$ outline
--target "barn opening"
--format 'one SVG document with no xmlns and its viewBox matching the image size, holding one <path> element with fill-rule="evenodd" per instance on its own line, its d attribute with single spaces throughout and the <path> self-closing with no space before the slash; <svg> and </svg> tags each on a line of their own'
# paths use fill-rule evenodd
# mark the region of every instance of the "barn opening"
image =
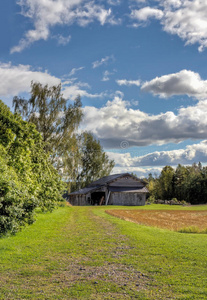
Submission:
<svg viewBox="0 0 207 300">
<path fill-rule="evenodd" d="M 105 203 L 105 192 L 95 192 L 91 193 L 91 205 L 104 205 Z"/>
</svg>

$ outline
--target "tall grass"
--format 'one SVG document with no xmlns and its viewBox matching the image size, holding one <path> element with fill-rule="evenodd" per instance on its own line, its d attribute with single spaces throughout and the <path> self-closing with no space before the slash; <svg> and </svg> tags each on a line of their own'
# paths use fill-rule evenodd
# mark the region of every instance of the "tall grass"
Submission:
<svg viewBox="0 0 207 300">
<path fill-rule="evenodd" d="M 178 232 L 183 233 L 192 233 L 203 234 L 207 234 L 207 228 L 202 230 L 200 229 L 196 226 L 191 226 L 187 227 L 184 227 L 178 230 Z"/>
</svg>

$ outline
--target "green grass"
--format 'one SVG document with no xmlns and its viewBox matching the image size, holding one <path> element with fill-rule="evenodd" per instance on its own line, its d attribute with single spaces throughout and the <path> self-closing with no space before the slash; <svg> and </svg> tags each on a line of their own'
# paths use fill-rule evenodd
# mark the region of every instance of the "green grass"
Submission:
<svg viewBox="0 0 207 300">
<path fill-rule="evenodd" d="M 0 299 L 101 299 L 207 299 L 207 235 L 193 234 L 186 234 L 134 224 L 111 216 L 105 213 L 106 207 L 63 207 L 50 214 L 39 214 L 37 222 L 26 228 L 15 236 L 0 239 Z M 151 205 L 143 207 L 130 207 L 130 209 L 181 209 L 185 210 L 198 209 L 207 209 L 207 206 L 187 207 L 159 205 Z M 107 209 L 123 209 L 123 207 L 108 206 Z"/>
<path fill-rule="evenodd" d="M 178 230 L 178 232 L 185 233 L 196 233 L 207 234 L 207 228 L 203 230 L 201 230 L 196 226 L 190 226 L 188 227 L 184 227 Z"/>
</svg>

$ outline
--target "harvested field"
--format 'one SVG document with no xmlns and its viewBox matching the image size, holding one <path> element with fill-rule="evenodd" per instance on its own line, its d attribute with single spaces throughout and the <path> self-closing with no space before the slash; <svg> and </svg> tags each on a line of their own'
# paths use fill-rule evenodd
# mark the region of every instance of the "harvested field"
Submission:
<svg viewBox="0 0 207 300">
<path fill-rule="evenodd" d="M 175 211 L 169 210 L 115 210 L 105 211 L 111 215 L 122 219 L 140 224 L 145 225 L 161 228 L 177 231 L 183 228 L 193 227 L 197 228 L 201 231 L 206 230 L 207 226 L 207 211 L 185 211 L 177 210 Z"/>
</svg>

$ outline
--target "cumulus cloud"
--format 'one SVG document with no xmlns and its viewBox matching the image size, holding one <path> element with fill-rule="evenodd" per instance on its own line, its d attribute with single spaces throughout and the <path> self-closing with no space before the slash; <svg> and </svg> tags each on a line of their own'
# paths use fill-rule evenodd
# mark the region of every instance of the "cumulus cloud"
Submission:
<svg viewBox="0 0 207 300">
<path fill-rule="evenodd" d="M 82 97 L 93 98 L 99 98 L 103 97 L 104 93 L 96 94 L 89 93 L 86 88 L 91 88 L 85 83 L 79 82 L 68 85 L 68 81 L 62 83 L 62 85 L 63 89 L 62 89 L 64 97 L 73 100 L 78 96 Z"/>
<path fill-rule="evenodd" d="M 120 149 L 127 148 L 134 146 L 143 146 L 155 144 L 177 143 L 189 139 L 207 139 L 207 120 L 206 116 L 207 112 L 207 100 L 200 101 L 199 103 L 194 106 L 190 106 L 186 108 L 179 108 L 177 115 L 173 112 L 169 111 L 165 113 L 161 113 L 156 115 L 150 115 L 137 109 L 133 109 L 128 106 L 128 102 L 124 101 L 119 95 L 116 95 L 113 101 L 108 101 L 105 106 L 98 108 L 86 106 L 84 109 L 84 119 L 82 126 L 93 133 L 102 143 L 107 148 L 116 148 Z"/>
<path fill-rule="evenodd" d="M 146 21 L 151 18 L 154 18 L 159 20 L 162 19 L 163 15 L 163 11 L 159 9 L 148 7 L 144 7 L 144 8 L 137 10 L 133 10 L 131 13 L 131 18 L 140 21 Z"/>
<path fill-rule="evenodd" d="M 20 93 L 24 92 L 28 92 L 30 91 L 31 81 L 41 82 L 43 84 L 56 85 L 60 83 L 60 79 L 49 74 L 45 71 L 46 72 L 32 70 L 31 66 L 27 65 L 19 65 L 15 66 L 10 63 L 0 63 L 0 83 L 1 81 L 0 90 L 0 96 L 3 97 L 7 97 L 17 95 Z"/>
<path fill-rule="evenodd" d="M 199 74 L 192 71 L 186 70 L 179 71 L 181 72 L 165 75 L 160 77 L 156 77 L 156 78 L 150 81 L 144 83 L 141 88 L 144 91 L 150 92 L 161 97 L 166 98 L 175 95 L 188 95 L 189 97 L 193 97 L 197 99 L 207 99 L 207 80 L 202 80 Z"/>
<path fill-rule="evenodd" d="M 117 84 L 121 86 L 122 85 L 130 86 L 133 85 L 140 86 L 141 82 L 140 84 L 140 80 L 130 80 L 123 79 L 119 80 L 116 80 Z"/>
<path fill-rule="evenodd" d="M 199 43 L 199 51 L 203 51 L 207 46 L 207 4 L 206 0 L 196 0 L 192 1 L 188 0 L 159 0 L 155 3 L 159 5 L 159 8 L 153 5 L 149 6 L 139 9 L 132 9 L 131 14 L 131 18 L 139 23 L 146 22 L 148 19 L 153 18 L 160 20 L 164 30 L 169 33 L 177 35 L 188 44 L 192 44 Z"/>
<path fill-rule="evenodd" d="M 76 82 L 74 78 L 69 80 L 64 79 L 62 80 L 56 77 L 51 75 L 45 71 L 39 71 L 33 70 L 31 66 L 27 65 L 13 65 L 10 63 L 0 63 L 0 79 L 1 83 L 0 88 L 0 97 L 4 97 L 6 98 L 21 94 L 22 93 L 29 92 L 31 87 L 31 81 L 38 82 L 44 85 L 47 84 L 50 86 L 55 85 L 62 83 L 62 89 L 64 97 L 69 98 L 73 100 L 79 95 L 83 97 L 83 96 L 91 98 L 102 97 L 104 94 L 94 94 L 87 92 L 90 87 L 87 83 L 80 82 Z"/>
<path fill-rule="evenodd" d="M 142 156 L 136 156 L 136 152 L 133 152 L 133 158 L 130 153 L 121 153 L 107 152 L 111 160 L 113 158 L 116 164 L 116 167 L 121 168 L 137 168 L 162 167 L 168 165 L 175 166 L 179 164 L 188 165 L 193 163 L 197 163 L 200 161 L 203 163 L 207 163 L 207 139 L 197 144 L 189 145 L 184 149 L 181 149 L 168 151 L 164 151 L 158 152 L 158 151 Z"/>
<path fill-rule="evenodd" d="M 90 22 L 98 21 L 102 26 L 106 23 L 115 24 L 117 23 L 113 16 L 111 9 L 107 9 L 102 5 L 94 1 L 78 0 L 57 0 L 59 1 L 47 0 L 42 1 L 38 0 L 20 0 L 16 2 L 21 7 L 21 14 L 25 17 L 29 18 L 34 25 L 34 29 L 28 30 L 18 44 L 11 49 L 11 53 L 20 52 L 27 47 L 33 43 L 41 39 L 45 40 L 49 39 L 51 28 L 57 25 L 65 25 L 69 26 L 75 23 L 81 26 L 87 26 Z"/>
<path fill-rule="evenodd" d="M 137 175 L 139 178 L 148 177 L 149 173 L 159 175 L 161 173 L 162 169 L 161 167 L 157 167 L 153 168 L 149 167 L 148 168 L 142 167 L 125 167 L 127 166 L 119 167 L 115 166 L 112 171 L 112 174 L 129 173 L 133 172 L 133 173 L 137 174 Z"/>
</svg>

